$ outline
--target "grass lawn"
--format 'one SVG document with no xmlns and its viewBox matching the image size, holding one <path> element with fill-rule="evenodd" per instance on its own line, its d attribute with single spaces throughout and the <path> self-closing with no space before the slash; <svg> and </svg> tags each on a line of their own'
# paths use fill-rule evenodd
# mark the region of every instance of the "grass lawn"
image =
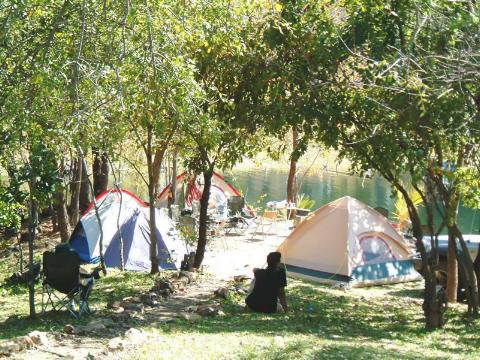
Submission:
<svg viewBox="0 0 480 360">
<path fill-rule="evenodd" d="M 261 315 L 243 312 L 243 298 L 235 294 L 223 304 L 226 315 L 189 322 L 178 319 L 171 323 L 156 323 L 154 329 L 147 324 L 136 326 L 159 335 L 159 341 L 142 347 L 135 354 L 126 352 L 124 358 L 143 359 L 351 359 L 419 359 L 469 359 L 480 358 L 480 322 L 464 318 L 465 305 L 454 304 L 447 312 L 447 323 L 444 329 L 432 332 L 425 332 L 421 306 L 422 286 L 421 282 L 341 291 L 329 287 L 291 279 L 287 288 L 287 294 L 291 310 L 288 314 Z M 15 269 L 15 257 L 0 259 L 0 296 L 0 339 L 23 335 L 33 330 L 61 330 L 66 323 L 75 323 L 67 313 L 52 315 L 34 320 L 28 320 L 28 296 L 26 287 L 5 285 L 4 281 Z M 110 272 L 108 276 L 96 284 L 91 299 L 100 316 L 107 313 L 107 304 L 150 288 L 155 279 L 147 274 Z M 37 284 L 37 303 L 41 301 L 41 289 Z"/>
<path fill-rule="evenodd" d="M 242 312 L 243 298 L 235 297 L 224 304 L 226 316 L 207 319 L 192 323 L 180 321 L 150 331 L 157 331 L 162 341 L 144 347 L 136 354 L 129 356 L 134 359 L 219 359 L 394 359 L 467 359 L 480 358 L 479 322 L 469 322 L 461 317 L 466 308 L 462 304 L 451 307 L 445 329 L 429 333 L 424 330 L 421 306 L 422 283 L 403 284 L 352 290 L 345 292 L 324 286 L 291 280 L 288 287 L 288 297 L 292 311 L 286 315 L 281 314 L 265 315 Z M 307 310 L 310 306 L 311 316 Z"/>
</svg>

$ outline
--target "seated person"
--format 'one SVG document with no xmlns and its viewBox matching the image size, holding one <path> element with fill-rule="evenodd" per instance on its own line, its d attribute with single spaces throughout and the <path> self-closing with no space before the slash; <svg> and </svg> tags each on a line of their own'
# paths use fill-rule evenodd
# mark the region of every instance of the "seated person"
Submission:
<svg viewBox="0 0 480 360">
<path fill-rule="evenodd" d="M 247 296 L 246 301 L 247 307 L 251 310 L 264 313 L 287 312 L 288 310 L 285 293 L 285 286 L 287 285 L 285 267 L 280 263 L 281 257 L 281 252 L 270 252 L 267 257 L 267 269 L 254 269 L 255 284 L 252 292 Z M 280 304 L 278 304 L 278 300 L 280 300 Z"/>
</svg>

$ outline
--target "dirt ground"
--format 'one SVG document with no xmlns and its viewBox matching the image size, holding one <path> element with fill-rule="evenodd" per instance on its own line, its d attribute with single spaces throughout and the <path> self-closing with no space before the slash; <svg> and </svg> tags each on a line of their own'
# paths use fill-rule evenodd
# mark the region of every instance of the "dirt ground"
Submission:
<svg viewBox="0 0 480 360">
<path fill-rule="evenodd" d="M 251 225 L 247 230 L 222 232 L 221 236 L 215 237 L 208 246 L 204 261 L 204 271 L 207 275 L 202 277 L 200 281 L 194 282 L 185 287 L 185 291 L 176 293 L 158 307 L 149 308 L 138 315 L 130 322 L 123 322 L 119 325 L 107 326 L 102 325 L 104 320 L 96 316 L 92 317 L 93 328 L 97 325 L 112 333 L 107 337 L 97 337 L 95 333 L 83 335 L 70 335 L 63 333 L 47 333 L 48 343 L 14 355 L 10 358 L 19 359 L 113 359 L 127 358 L 134 352 L 136 347 L 146 343 L 158 341 L 155 334 L 138 331 L 137 328 L 148 326 L 155 327 L 158 323 L 171 321 L 183 314 L 191 307 L 212 302 L 212 295 L 215 290 L 223 286 L 236 275 L 245 275 L 251 278 L 253 267 L 264 267 L 267 253 L 275 250 L 291 231 L 291 223 L 283 221 L 263 226 Z M 115 346 L 115 342 L 120 342 L 121 346 L 112 351 Z"/>
</svg>

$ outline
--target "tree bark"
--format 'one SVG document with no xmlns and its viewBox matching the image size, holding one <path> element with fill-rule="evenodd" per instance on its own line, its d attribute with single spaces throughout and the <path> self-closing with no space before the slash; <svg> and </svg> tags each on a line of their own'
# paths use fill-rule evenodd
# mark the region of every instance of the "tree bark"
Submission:
<svg viewBox="0 0 480 360">
<path fill-rule="evenodd" d="M 456 224 L 453 225 L 449 227 L 449 231 L 452 231 L 454 238 L 458 239 L 461 249 L 461 256 L 457 258 L 464 271 L 463 272 L 465 276 L 465 286 L 466 294 L 468 302 L 468 315 L 478 316 L 479 312 L 479 300 L 476 273 L 475 275 L 474 267 L 469 251 L 464 240 L 461 232 Z"/>
<path fill-rule="evenodd" d="M 296 176 L 298 159 L 299 157 L 297 153 L 298 141 L 298 133 L 296 129 L 292 127 L 292 151 L 290 159 L 290 166 L 287 183 L 287 203 L 297 203 L 297 181 Z M 295 210 L 291 210 L 287 217 L 290 219 L 296 216 Z"/>
<path fill-rule="evenodd" d="M 83 167 L 82 163 L 83 161 L 79 155 L 75 161 L 74 173 L 73 180 L 71 188 L 72 189 L 71 194 L 71 199 L 69 208 L 70 222 L 72 226 L 76 226 L 79 218 L 79 202 Z"/>
<path fill-rule="evenodd" d="M 66 207 L 66 201 L 64 187 L 57 185 L 57 188 L 55 192 L 53 197 L 55 213 L 56 213 L 58 225 L 58 228 L 60 232 L 62 242 L 67 242 L 70 237 L 70 228 L 68 219 L 68 215 Z"/>
<path fill-rule="evenodd" d="M 30 317 L 33 318 L 36 316 L 35 305 L 35 281 L 33 269 L 34 267 L 34 258 L 33 260 L 34 253 L 33 249 L 35 236 L 38 223 L 38 206 L 37 201 L 34 194 L 36 190 L 36 176 L 33 170 L 32 171 L 30 183 L 30 212 L 28 249 L 29 251 L 29 266 L 28 277 L 29 299 L 29 305 Z"/>
<path fill-rule="evenodd" d="M 97 196 L 108 189 L 109 169 L 109 165 L 107 155 L 105 152 L 95 148 L 92 148 L 93 158 L 92 168 L 93 184 L 94 192 L 93 196 Z"/>
<path fill-rule="evenodd" d="M 58 231 L 59 231 L 57 216 L 57 214 L 54 206 L 54 202 L 52 198 L 50 198 L 49 206 L 51 209 L 52 217 L 51 215 L 52 228 L 52 232 L 54 233 Z"/>
<path fill-rule="evenodd" d="M 407 191 L 398 183 L 392 184 L 401 192 L 405 200 L 412 224 L 413 235 L 416 240 L 416 246 L 422 258 L 422 272 L 425 282 L 424 301 L 422 307 L 424 312 L 426 323 L 426 329 L 431 330 L 443 327 L 444 323 L 444 319 L 443 315 L 446 308 L 446 298 L 442 291 L 437 291 L 437 280 L 435 274 L 435 270 L 437 265 L 435 249 L 427 253 L 423 240 L 423 234 L 421 226 L 421 221 L 417 210 Z"/>
<path fill-rule="evenodd" d="M 203 172 L 204 180 L 204 186 L 202 196 L 200 202 L 199 230 L 199 236 L 195 255 L 194 264 L 194 268 L 199 268 L 203 262 L 204 256 L 207 240 L 207 225 L 208 215 L 207 213 L 209 200 L 210 196 L 211 182 L 214 167 L 210 165 L 209 169 Z"/>
<path fill-rule="evenodd" d="M 85 167 L 85 163 L 86 162 L 82 161 L 82 176 L 80 188 L 79 203 L 79 208 L 80 214 L 83 214 L 87 209 L 91 202 L 90 189 L 90 187 L 88 181 L 88 177 L 87 168 Z"/>
<path fill-rule="evenodd" d="M 458 266 L 455 241 L 455 236 L 449 228 L 448 235 L 448 242 L 447 265 L 447 282 L 446 293 L 448 301 L 449 302 L 453 303 L 457 302 L 458 274 Z"/>
<path fill-rule="evenodd" d="M 156 196 L 160 191 L 160 175 L 162 166 L 161 166 L 164 159 L 165 152 L 167 147 L 165 146 L 161 146 L 156 149 L 152 167 L 153 172 L 153 176 L 154 192 Z"/>
<path fill-rule="evenodd" d="M 65 188 L 63 183 L 61 184 L 57 184 L 55 191 L 53 195 L 53 205 L 56 216 L 56 218 L 61 237 L 61 242 L 67 242 L 70 237 L 70 229 L 67 209 L 66 207 L 66 203 Z M 64 162 L 62 158 L 59 168 L 59 173 L 63 175 L 64 169 Z"/>
<path fill-rule="evenodd" d="M 168 198 L 169 215 L 171 219 L 173 216 L 171 208 L 171 205 L 175 205 L 177 200 L 176 197 L 177 179 L 176 181 L 177 173 L 177 148 L 175 148 L 173 154 L 172 161 L 172 165 L 171 186 L 171 194 L 172 194 L 171 198 Z"/>
</svg>

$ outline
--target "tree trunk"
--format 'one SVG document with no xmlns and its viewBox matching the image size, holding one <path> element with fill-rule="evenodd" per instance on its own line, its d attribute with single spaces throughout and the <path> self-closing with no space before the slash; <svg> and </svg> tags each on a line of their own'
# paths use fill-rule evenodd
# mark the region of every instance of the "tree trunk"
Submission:
<svg viewBox="0 0 480 360">
<path fill-rule="evenodd" d="M 431 330 L 443 327 L 444 323 L 443 315 L 446 308 L 446 299 L 445 294 L 437 289 L 437 280 L 435 274 L 435 270 L 437 266 L 437 261 L 434 248 L 428 254 L 423 241 L 423 236 L 420 217 L 414 204 L 409 195 L 407 190 L 397 183 L 394 183 L 394 185 L 402 194 L 406 203 L 412 224 L 413 235 L 416 240 L 416 247 L 422 258 L 422 272 L 425 282 L 424 301 L 422 307 L 424 312 L 426 324 L 426 329 Z"/>
<path fill-rule="evenodd" d="M 83 167 L 82 163 L 83 161 L 80 156 L 76 158 L 74 170 L 75 169 L 73 180 L 71 188 L 72 189 L 71 194 L 71 199 L 69 208 L 70 222 L 72 226 L 76 226 L 79 218 L 79 203 L 80 193 L 82 178 L 82 173 Z"/>
<path fill-rule="evenodd" d="M 468 302 L 468 311 L 469 315 L 478 316 L 479 312 L 479 302 L 477 282 L 478 281 L 474 270 L 474 266 L 468 249 L 464 240 L 461 232 L 456 224 L 452 225 L 454 226 L 449 227 L 449 231 L 451 230 L 454 237 L 458 239 L 462 250 L 458 259 L 458 260 L 464 271 L 465 279 L 465 286 L 466 294 Z"/>
<path fill-rule="evenodd" d="M 35 305 L 35 281 L 33 269 L 34 267 L 34 260 L 33 258 L 34 254 L 33 250 L 36 231 L 38 223 L 38 208 L 37 201 L 34 194 L 36 187 L 36 177 L 32 169 L 30 184 L 30 212 L 28 249 L 29 251 L 29 266 L 28 277 L 29 299 L 29 303 L 30 317 L 33 318 L 36 316 Z"/>
<path fill-rule="evenodd" d="M 64 189 L 61 185 L 57 185 L 57 188 L 53 198 L 54 203 L 54 207 L 57 218 L 58 226 L 60 233 L 62 242 L 67 242 L 70 237 L 70 228 L 68 219 L 68 215 L 66 207 L 66 201 Z"/>
<path fill-rule="evenodd" d="M 57 215 L 54 205 L 54 202 L 52 198 L 50 198 L 49 205 L 49 206 L 51 209 L 52 217 L 51 215 L 52 228 L 52 232 L 55 233 L 58 231 L 59 231 Z"/>
<path fill-rule="evenodd" d="M 53 195 L 53 205 L 56 216 L 56 218 L 61 237 L 61 242 L 67 242 L 70 237 L 70 231 L 68 215 L 66 205 L 66 200 L 64 184 L 57 184 L 55 191 Z M 59 173 L 63 175 L 64 169 L 64 162 L 62 158 L 59 168 Z"/>
<path fill-rule="evenodd" d="M 296 179 L 297 167 L 298 159 L 299 157 L 297 153 L 298 141 L 298 133 L 296 129 L 292 127 L 292 151 L 290 159 L 290 167 L 287 182 L 287 202 L 296 204 L 297 200 L 297 183 Z M 293 218 L 296 215 L 293 209 L 288 216 L 289 219 Z"/>
<path fill-rule="evenodd" d="M 155 196 L 154 185 L 151 181 L 153 179 L 150 179 L 149 190 L 149 200 L 150 204 L 149 208 L 150 222 L 149 220 L 150 226 L 150 248 L 151 270 L 151 274 L 158 273 L 159 269 L 159 261 L 157 251 L 157 245 L 158 241 L 157 236 L 157 230 L 155 213 L 156 209 L 153 204 L 155 200 Z"/>
<path fill-rule="evenodd" d="M 86 162 L 82 161 L 82 178 L 80 187 L 79 204 L 79 208 L 80 214 L 83 214 L 87 209 L 91 202 L 90 189 L 90 187 L 88 181 L 88 177 L 87 168 L 85 168 L 85 163 Z"/>
<path fill-rule="evenodd" d="M 154 194 L 157 195 L 160 191 L 160 180 L 161 166 L 164 159 L 164 155 L 166 150 L 166 146 L 160 146 L 156 149 L 152 167 L 153 172 L 153 176 Z"/>
<path fill-rule="evenodd" d="M 107 155 L 104 151 L 99 150 L 95 148 L 92 148 L 93 157 L 92 170 L 94 194 L 95 197 L 99 195 L 108 189 L 109 169 L 109 165 Z"/>
<path fill-rule="evenodd" d="M 176 197 L 177 179 L 176 181 L 177 173 L 177 149 L 175 148 L 173 153 L 172 164 L 171 186 L 171 198 L 168 199 L 169 215 L 171 219 L 173 216 L 171 208 L 171 205 L 175 205 L 177 200 Z"/>
<path fill-rule="evenodd" d="M 448 242 L 447 265 L 447 282 L 446 293 L 448 302 L 454 303 L 457 302 L 458 275 L 458 266 L 455 241 L 455 236 L 449 227 L 448 236 Z"/>
<path fill-rule="evenodd" d="M 204 180 L 204 186 L 202 196 L 200 202 L 199 230 L 199 234 L 195 257 L 194 264 L 194 268 L 199 268 L 203 261 L 207 240 L 207 225 L 208 215 L 207 213 L 209 200 L 210 196 L 211 182 L 214 167 L 210 165 L 210 168 L 203 172 Z"/>
</svg>

